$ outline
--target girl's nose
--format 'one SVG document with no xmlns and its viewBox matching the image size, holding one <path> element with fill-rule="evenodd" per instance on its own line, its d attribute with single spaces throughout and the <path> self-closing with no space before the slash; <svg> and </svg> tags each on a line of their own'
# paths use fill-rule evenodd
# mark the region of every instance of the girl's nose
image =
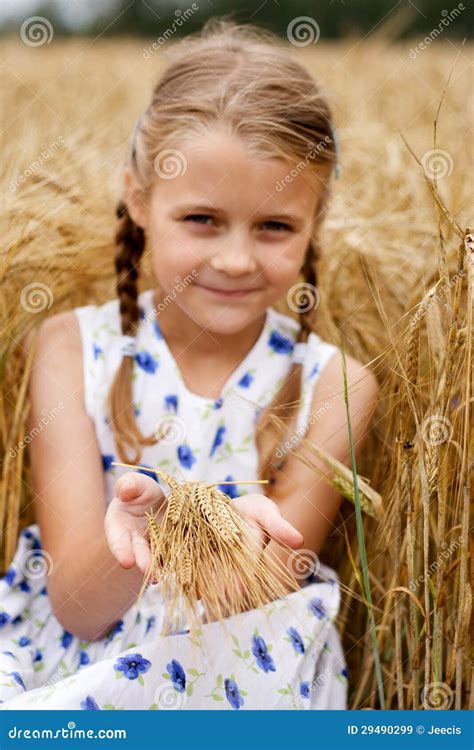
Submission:
<svg viewBox="0 0 474 750">
<path fill-rule="evenodd" d="M 234 235 L 229 237 L 222 242 L 218 251 L 214 253 L 209 262 L 209 265 L 213 270 L 225 273 L 230 276 L 240 276 L 254 272 L 257 268 L 257 262 L 254 253 L 252 242 L 247 236 L 238 236 Z"/>
</svg>

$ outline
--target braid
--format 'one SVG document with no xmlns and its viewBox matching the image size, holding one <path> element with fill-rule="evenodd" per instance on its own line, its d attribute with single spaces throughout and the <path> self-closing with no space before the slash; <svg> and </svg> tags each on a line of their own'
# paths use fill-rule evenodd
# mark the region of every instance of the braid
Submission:
<svg viewBox="0 0 474 750">
<path fill-rule="evenodd" d="M 136 333 L 139 317 L 137 280 L 139 275 L 138 266 L 144 251 L 145 243 L 144 231 L 132 219 L 125 204 L 122 200 L 117 206 L 116 215 L 120 222 L 119 228 L 115 234 L 116 245 L 115 266 L 117 274 L 117 283 L 116 288 L 120 303 L 120 309 L 122 329 L 123 334 L 132 335 Z"/>
<path fill-rule="evenodd" d="M 306 252 L 302 268 L 302 274 L 305 281 L 311 288 L 307 293 L 307 297 L 309 301 L 309 305 L 304 303 L 301 305 L 300 320 L 301 325 L 299 341 L 304 342 L 308 340 L 309 335 L 314 329 L 315 318 L 317 306 L 317 274 L 316 265 L 320 255 L 320 245 L 313 239 L 309 244 Z"/>
<path fill-rule="evenodd" d="M 272 401 L 263 411 L 256 426 L 256 441 L 259 457 L 259 478 L 268 480 L 271 486 L 275 484 L 278 470 L 282 466 L 284 459 L 279 458 L 277 452 L 284 437 L 280 434 L 275 435 L 275 423 L 272 419 L 272 414 L 278 417 L 286 424 L 287 436 L 295 420 L 295 413 L 298 409 L 301 396 L 302 365 L 298 363 L 293 363 L 286 379 Z M 314 289 L 314 294 L 317 294 L 317 277 L 316 264 L 320 255 L 320 248 L 318 243 L 313 239 L 308 246 L 301 271 L 305 282 Z M 301 306 L 300 321 L 301 325 L 297 341 L 303 343 L 307 341 L 310 334 L 313 330 L 315 314 L 317 305 L 303 302 Z M 308 289 L 308 295 L 312 297 L 312 292 Z"/>
<path fill-rule="evenodd" d="M 134 336 L 137 331 L 140 313 L 138 302 L 138 288 L 139 264 L 145 248 L 145 237 L 143 229 L 136 224 L 131 217 L 125 202 L 121 201 L 117 206 L 116 215 L 120 223 L 115 236 L 116 245 L 115 266 L 117 274 L 117 283 L 116 287 L 119 301 L 122 334 Z M 133 400 L 132 380 L 133 368 L 133 356 L 123 356 L 111 387 L 108 399 L 108 407 L 109 419 L 120 459 L 126 463 L 139 463 L 142 445 L 154 445 L 157 441 L 155 436 L 144 437 L 136 422 Z M 134 452 L 131 458 L 127 456 L 126 448 L 131 448 Z"/>
</svg>

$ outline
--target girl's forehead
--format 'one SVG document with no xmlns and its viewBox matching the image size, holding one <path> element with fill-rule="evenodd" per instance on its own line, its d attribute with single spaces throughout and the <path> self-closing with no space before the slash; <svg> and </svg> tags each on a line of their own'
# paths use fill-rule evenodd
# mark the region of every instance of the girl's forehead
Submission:
<svg viewBox="0 0 474 750">
<path fill-rule="evenodd" d="M 190 204 L 204 201 L 210 205 L 214 203 L 217 209 L 224 204 L 238 200 L 239 204 L 245 203 L 272 206 L 283 205 L 287 210 L 298 207 L 300 213 L 311 209 L 323 190 L 323 181 L 315 176 L 315 167 L 301 166 L 297 169 L 297 161 L 255 151 L 235 136 L 219 135 L 214 137 L 210 135 L 201 139 L 182 143 L 178 150 L 181 168 L 174 179 L 164 178 L 157 173 L 153 191 L 168 203 Z"/>
</svg>

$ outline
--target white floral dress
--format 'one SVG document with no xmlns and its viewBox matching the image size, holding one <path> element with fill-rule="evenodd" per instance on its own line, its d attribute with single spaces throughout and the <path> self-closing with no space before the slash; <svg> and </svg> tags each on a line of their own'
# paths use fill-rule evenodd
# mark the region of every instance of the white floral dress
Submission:
<svg viewBox="0 0 474 750">
<path fill-rule="evenodd" d="M 73 709 L 96 710 L 131 709 L 346 709 L 348 672 L 334 621 L 340 605 L 340 588 L 336 573 L 323 563 L 301 589 L 258 610 L 248 611 L 219 622 L 203 623 L 199 630 L 190 631 L 185 621 L 176 633 L 162 636 L 163 610 L 159 584 L 148 587 L 139 605 L 135 603 L 101 641 L 86 642 L 62 628 L 49 604 L 46 556 L 42 553 L 39 526 L 34 523 L 22 531 L 15 556 L 0 583 L 0 709 Z M 258 456 L 255 443 L 255 426 L 260 410 L 267 405 L 289 371 L 299 323 L 269 307 L 260 336 L 237 368 L 231 373 L 218 399 L 210 399 L 190 392 L 160 330 L 153 304 L 153 289 L 139 295 L 141 313 L 133 372 L 133 397 L 137 420 L 143 434 L 150 434 L 162 424 L 170 430 L 164 440 L 143 450 L 141 466 L 159 467 L 183 479 L 203 479 L 214 482 L 257 478 Z M 120 324 L 118 299 L 101 305 L 75 308 L 80 325 L 83 348 L 85 409 L 94 421 L 103 462 L 105 502 L 113 498 L 115 480 L 127 469 L 110 465 L 118 460 L 115 443 L 105 412 L 105 400 L 120 359 Z M 302 397 L 296 429 L 305 430 L 314 384 L 336 347 L 311 333 L 303 370 Z M 222 489 L 233 497 L 254 491 L 251 485 L 222 485 Z"/>
</svg>

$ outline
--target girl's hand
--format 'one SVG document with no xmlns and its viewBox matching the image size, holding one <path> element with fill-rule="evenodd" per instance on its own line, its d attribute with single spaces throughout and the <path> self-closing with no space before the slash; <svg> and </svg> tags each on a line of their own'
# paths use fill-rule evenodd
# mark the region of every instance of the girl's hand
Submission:
<svg viewBox="0 0 474 750">
<path fill-rule="evenodd" d="M 153 512 L 157 517 L 157 522 L 161 522 L 166 506 L 166 496 L 158 483 L 149 476 L 136 472 L 127 472 L 116 481 L 115 488 L 116 495 L 108 505 L 104 521 L 106 538 L 111 551 L 122 567 L 127 569 L 136 565 L 145 574 L 151 559 L 151 553 L 148 539 L 145 534 L 148 522 L 144 512 Z"/>
<path fill-rule="evenodd" d="M 243 496 L 237 497 L 233 502 L 249 525 L 256 544 L 258 552 L 267 545 L 271 538 L 280 543 L 295 549 L 300 548 L 304 541 L 302 534 L 287 521 L 283 518 L 277 504 L 271 499 L 264 495 L 257 493 L 253 493 Z"/>
<path fill-rule="evenodd" d="M 145 575 L 151 559 L 149 542 L 145 534 L 148 522 L 144 512 L 152 512 L 156 515 L 158 524 L 162 519 L 166 508 L 166 497 L 158 483 L 149 476 L 136 472 L 128 472 L 117 480 L 115 487 L 116 495 L 109 504 L 104 521 L 106 537 L 111 551 L 123 568 L 130 568 L 136 565 Z M 256 493 L 235 498 L 233 502 L 249 526 L 256 546 L 256 554 L 267 545 L 271 538 L 294 549 L 301 547 L 303 543 L 303 537 L 292 525 L 283 518 L 276 503 L 266 496 Z"/>
</svg>

